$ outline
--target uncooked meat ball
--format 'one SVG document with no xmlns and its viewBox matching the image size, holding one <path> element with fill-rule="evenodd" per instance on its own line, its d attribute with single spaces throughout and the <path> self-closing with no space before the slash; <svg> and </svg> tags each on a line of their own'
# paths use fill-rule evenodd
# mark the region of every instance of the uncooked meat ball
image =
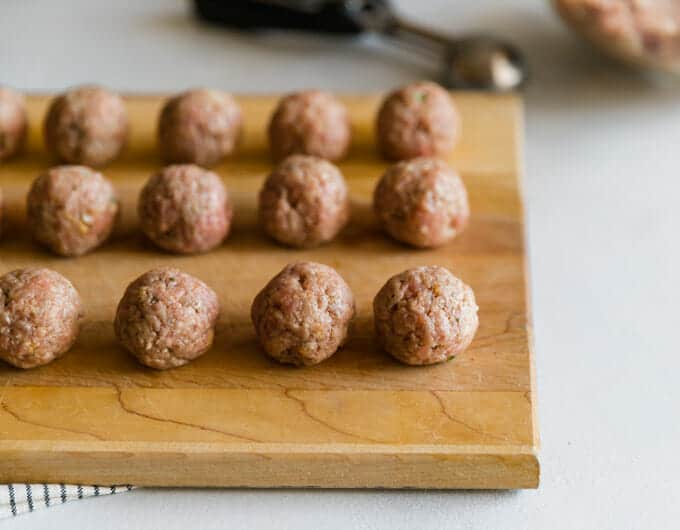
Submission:
<svg viewBox="0 0 680 530">
<path fill-rule="evenodd" d="M 384 157 L 391 160 L 402 160 L 422 156 L 443 156 L 449 153 L 457 142 L 461 129 L 459 113 L 448 92 L 440 86 L 431 82 L 419 82 L 404 87 L 388 95 L 380 107 L 377 118 L 376 131 L 378 148 Z"/>
<path fill-rule="evenodd" d="M 254 300 L 251 310 L 251 315 L 259 342 L 268 355 L 279 362 L 301 366 L 317 364 L 334 354 L 346 339 L 350 322 L 355 314 L 354 297 L 348 285 L 333 268 L 318 263 L 305 262 L 288 265 L 266 285 Z"/>
<path fill-rule="evenodd" d="M 472 289 L 443 267 L 435 266 L 425 266 L 408 270 L 389 279 L 374 299 L 374 323 L 379 342 L 387 352 L 399 360 L 410 365 L 425 365 L 445 361 L 464 351 L 472 341 L 478 326 L 477 307 Z"/>
<path fill-rule="evenodd" d="M 61 356 L 69 350 L 77 338 L 82 316 L 82 306 L 78 292 L 66 278 L 54 271 L 42 268 L 27 268 L 10 272 L 0 277 L 0 358 L 19 368 L 31 368 L 46 364 Z"/>
<path fill-rule="evenodd" d="M 162 157 L 168 162 L 177 163 L 192 163 L 204 166 L 214 165 L 234 151 L 240 138 L 242 125 L 242 112 L 234 98 L 228 93 L 215 90 L 199 89 L 183 93 L 169 100 L 163 108 L 159 119 L 158 134 Z"/>
<path fill-rule="evenodd" d="M 68 256 L 79 256 L 92 250 L 108 239 L 119 217 L 119 202 L 118 197 L 111 183 L 102 174 L 83 166 L 58 166 L 39 176 L 33 183 L 27 198 L 27 208 L 28 224 L 35 240 L 44 245 L 59 255 Z"/>
<path fill-rule="evenodd" d="M 339 169 L 328 161 L 316 157 L 300 155 L 294 155 L 287 158 L 275 168 L 266 180 L 259 196 L 259 214 L 260 224 L 268 235 L 280 243 L 294 247 L 305 248 L 313 247 L 333 239 L 349 220 L 350 212 L 350 204 L 347 186 Z"/>
<path fill-rule="evenodd" d="M 389 168 L 379 182 L 374 192 L 374 207 L 375 213 L 385 231 L 396 240 L 418 247 L 425 248 L 441 246 L 451 240 L 465 228 L 469 217 L 469 207 L 466 189 L 461 179 L 455 171 L 441 160 L 430 158 L 418 158 L 398 163 Z"/>
<path fill-rule="evenodd" d="M 0 160 L 6 159 L 17 153 L 23 146 L 25 141 L 27 130 L 27 117 L 24 99 L 19 93 L 7 88 L 0 87 Z"/>
<path fill-rule="evenodd" d="M 161 248 L 171 252 L 185 254 L 205 252 L 219 245 L 226 237 L 230 228 L 233 212 L 228 194 L 220 178 L 214 173 L 194 165 L 187 164 L 168 166 L 150 178 L 141 192 L 138 206 L 141 228 L 148 238 Z"/>
<path fill-rule="evenodd" d="M 303 154 L 312 155 L 334 161 L 343 158 L 348 150 L 351 140 L 351 127 L 346 107 L 330 93 L 314 90 L 292 93 L 283 98 L 279 103 L 270 121 L 268 130 L 271 154 L 275 160 L 281 160 L 290 154 Z"/>
<path fill-rule="evenodd" d="M 71 90 L 58 97 L 51 103 L 45 122 L 44 131 L 47 147 L 56 157 L 65 162 L 90 166 L 99 166 L 109 163 L 119 155 L 126 143 L 128 134 L 128 117 L 123 101 L 118 95 L 100 87 L 87 86 Z"/>
<path fill-rule="evenodd" d="M 115 334 L 121 344 L 144 365 L 158 369 L 167 369 L 184 365 L 205 353 L 212 346 L 215 325 L 219 310 L 218 298 L 215 292 L 199 279 L 174 268 L 159 268 L 147 272 L 130 284 L 118 306 L 114 323 Z"/>
</svg>

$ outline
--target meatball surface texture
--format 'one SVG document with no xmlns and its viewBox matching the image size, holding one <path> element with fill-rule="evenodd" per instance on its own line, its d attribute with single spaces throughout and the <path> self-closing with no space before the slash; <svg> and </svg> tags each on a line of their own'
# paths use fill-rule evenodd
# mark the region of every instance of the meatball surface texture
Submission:
<svg viewBox="0 0 680 530">
<path fill-rule="evenodd" d="M 160 114 L 158 129 L 158 135 L 161 153 L 164 160 L 170 163 L 192 163 L 204 166 L 212 166 L 234 152 L 241 137 L 243 119 L 241 110 L 235 99 L 228 93 L 215 90 L 198 89 L 185 92 L 167 101 Z"/>
<path fill-rule="evenodd" d="M 348 190 L 343 176 L 338 168 L 328 161 L 315 157 L 300 155 L 294 155 L 287 158 L 275 168 L 266 180 L 260 192 L 258 213 L 261 226 L 270 237 L 285 245 L 301 248 L 313 247 L 332 240 L 348 222 L 350 215 L 350 202 Z"/>
<path fill-rule="evenodd" d="M 140 193 L 138 211 L 141 227 L 146 236 L 159 247 L 171 252 L 185 254 L 205 252 L 221 244 L 229 232 L 233 215 L 233 209 L 228 193 L 219 176 L 212 172 L 191 164 L 168 166 L 150 178 Z"/>
<path fill-rule="evenodd" d="M 159 268 L 147 272 L 131 283 L 126 290 L 117 308 L 114 324 L 115 334 L 121 344 L 144 365 L 157 369 L 167 369 L 182 366 L 205 353 L 212 345 L 215 326 L 219 311 L 217 294 L 201 280 L 174 268 Z"/>
<path fill-rule="evenodd" d="M 10 272 L 0 277 L 0 358 L 18 368 L 32 368 L 46 364 L 61 356 L 69 350 L 77 338 L 83 313 L 80 296 L 71 283 L 57 272 L 43 268 L 27 268 Z"/>
<path fill-rule="evenodd" d="M 467 226 L 470 213 L 467 193 L 464 183 L 456 172 L 444 162 L 438 159 L 422 157 L 397 163 L 388 169 L 375 188 L 373 202 L 375 214 L 384 230 L 394 239 L 416 247 L 427 248 L 440 246 L 452 240 Z"/>
<path fill-rule="evenodd" d="M 478 309 L 472 289 L 446 269 L 438 266 L 426 266 L 407 270 L 389 279 L 374 298 L 374 319 L 376 335 L 380 344 L 390 355 L 408 365 L 428 365 L 448 360 L 464 351 L 472 341 L 478 326 Z"/>
<path fill-rule="evenodd" d="M 456 144 L 460 135 L 461 123 L 458 111 L 448 92 L 436 83 L 422 81 L 403 87 L 389 94 L 383 102 L 377 115 L 376 132 L 376 139 L 379 150 L 384 157 L 390 160 L 402 160 L 422 156 L 443 156 L 448 154 Z"/>
<path fill-rule="evenodd" d="M 59 166 L 50 169 L 41 175 L 34 181 L 27 197 L 27 216 L 34 239 L 57 254 L 64 256 L 78 256 L 93 250 L 107 240 L 114 228 L 119 216 L 119 200 L 113 185 L 102 174 L 84 166 Z"/>
<path fill-rule="evenodd" d="M 25 142 L 28 128 L 26 107 L 23 96 L 17 92 L 8 88 L 0 87 L 0 160 L 8 158 L 19 152 L 22 148 Z"/>
<path fill-rule="evenodd" d="M 128 132 L 128 118 L 125 106 L 120 96 L 100 87 L 86 86 L 73 89 L 55 98 L 49 108 L 44 125 L 44 132 L 46 144 L 49 151 L 63 162 L 93 166 L 104 165 L 117 158 L 127 142 Z"/>
<path fill-rule="evenodd" d="M 333 161 L 339 160 L 345 156 L 351 143 L 351 127 L 348 112 L 344 105 L 330 93 L 316 90 L 309 90 L 288 95 L 281 99 L 270 121 L 268 131 L 270 148 L 273 158 L 278 161 L 292 154 L 303 154 L 316 156 Z"/>
<path fill-rule="evenodd" d="M 318 263 L 303 262 L 288 265 L 268 283 L 252 302 L 251 315 L 259 343 L 270 357 L 282 363 L 300 366 L 317 364 L 333 355 L 346 340 L 350 322 L 355 314 L 354 296 L 344 279 L 332 268 Z"/>
</svg>

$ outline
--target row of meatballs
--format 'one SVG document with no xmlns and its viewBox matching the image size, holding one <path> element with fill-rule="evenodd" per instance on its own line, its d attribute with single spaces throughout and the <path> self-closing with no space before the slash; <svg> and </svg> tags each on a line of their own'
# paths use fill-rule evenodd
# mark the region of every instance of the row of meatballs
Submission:
<svg viewBox="0 0 680 530">
<path fill-rule="evenodd" d="M 259 195 L 259 221 L 265 232 L 279 243 L 298 248 L 309 248 L 332 240 L 348 222 L 351 208 L 348 189 L 341 171 L 328 160 L 306 155 L 291 155 L 278 164 L 265 181 Z M 188 254 L 208 251 L 221 244 L 229 232 L 233 215 L 233 207 L 227 190 L 217 174 L 192 164 L 170 165 L 150 178 L 140 193 L 138 207 L 140 225 L 146 236 L 160 248 L 171 252 Z M 470 216 L 466 189 L 459 175 L 441 159 L 421 157 L 397 163 L 388 169 L 376 187 L 374 195 L 375 213 L 385 231 L 397 240 L 418 247 L 435 247 L 448 242 L 464 229 Z M 40 175 L 33 183 L 27 197 L 27 218 L 34 239 L 59 255 L 78 256 L 93 250 L 108 238 L 120 216 L 119 200 L 112 183 L 100 173 L 84 166 L 57 166 Z"/>
<path fill-rule="evenodd" d="M 126 144 L 129 133 L 129 123 L 124 103 L 120 96 L 101 87 L 85 86 L 68 91 L 52 100 L 44 122 L 44 136 L 47 149 L 62 162 L 96 167 L 107 164 L 119 156 Z M 161 154 L 167 163 L 191 163 L 207 167 L 212 166 L 235 151 L 242 133 L 243 114 L 236 100 L 228 93 L 215 90 L 198 89 L 185 92 L 168 100 L 162 109 L 158 122 L 158 141 Z M 458 140 L 460 129 L 459 113 L 448 92 L 435 83 L 424 81 L 405 86 L 389 94 L 383 102 L 376 119 L 376 140 L 379 151 L 388 159 L 399 160 L 423 156 L 440 156 L 450 151 Z M 285 96 L 278 104 L 269 122 L 268 135 L 271 154 L 277 162 L 292 154 L 305 154 L 335 161 L 347 155 L 351 142 L 351 126 L 347 108 L 331 93 L 315 90 L 307 90 Z M 19 151 L 26 137 L 27 117 L 24 101 L 20 94 L 6 88 L 0 90 L 0 159 L 8 157 Z"/>
<path fill-rule="evenodd" d="M 259 343 L 268 356 L 282 363 L 304 366 L 317 364 L 333 355 L 346 341 L 355 311 L 354 295 L 345 280 L 332 267 L 312 262 L 289 264 L 258 293 L 251 306 L 251 317 Z M 478 326 L 478 309 L 472 289 L 442 266 L 425 266 L 407 270 L 390 278 L 376 295 L 373 304 L 375 330 L 379 343 L 390 354 L 408 365 L 425 365 L 446 361 L 463 351 L 471 343 Z M 118 306 L 114 321 L 115 334 L 120 344 L 146 366 L 158 369 L 178 368 L 203 354 L 212 346 L 219 309 L 217 293 L 200 280 L 175 268 L 159 268 L 147 272 L 129 284 Z M 80 296 L 71 283 L 57 272 L 42 268 L 29 268 L 9 272 L 0 278 L 0 358 L 19 368 L 30 368 L 46 364 L 68 351 L 77 338 L 83 314 Z"/>
</svg>

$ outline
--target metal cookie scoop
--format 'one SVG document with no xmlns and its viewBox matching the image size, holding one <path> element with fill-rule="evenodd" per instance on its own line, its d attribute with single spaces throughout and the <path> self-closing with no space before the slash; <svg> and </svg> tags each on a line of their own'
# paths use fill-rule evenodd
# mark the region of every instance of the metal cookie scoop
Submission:
<svg viewBox="0 0 680 530">
<path fill-rule="evenodd" d="M 499 91 L 506 91 L 519 88 L 527 78 L 527 67 L 522 54 L 514 45 L 491 36 L 483 35 L 458 38 L 451 38 L 412 23 L 398 16 L 394 11 L 389 0 L 244 0 L 224 2 L 219 0 L 194 0 L 200 18 L 242 29 L 280 28 L 331 33 L 352 34 L 371 32 L 383 35 L 398 44 L 406 46 L 441 63 L 441 80 L 447 87 Z"/>
</svg>

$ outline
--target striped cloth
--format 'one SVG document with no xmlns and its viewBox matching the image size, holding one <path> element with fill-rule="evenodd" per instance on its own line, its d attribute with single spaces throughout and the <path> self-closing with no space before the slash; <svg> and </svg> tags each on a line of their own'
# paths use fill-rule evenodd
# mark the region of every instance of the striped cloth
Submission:
<svg viewBox="0 0 680 530">
<path fill-rule="evenodd" d="M 132 490 L 134 487 L 129 485 L 115 486 L 90 486 L 55 484 L 9 484 L 0 486 L 0 519 L 11 517 L 48 507 L 63 504 L 69 501 L 92 497 L 115 494 Z"/>
</svg>

